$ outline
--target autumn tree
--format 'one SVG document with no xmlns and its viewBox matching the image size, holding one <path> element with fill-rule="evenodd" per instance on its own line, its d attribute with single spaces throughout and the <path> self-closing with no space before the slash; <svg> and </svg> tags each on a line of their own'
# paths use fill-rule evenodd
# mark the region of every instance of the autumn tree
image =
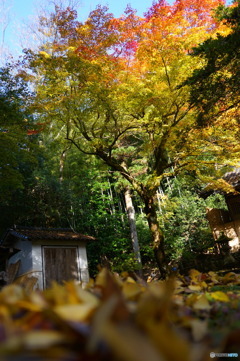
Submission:
<svg viewBox="0 0 240 361">
<path fill-rule="evenodd" d="M 45 42 L 38 52 L 27 51 L 26 69 L 30 66 L 37 96 L 33 110 L 41 115 L 43 121 L 50 122 L 66 140 L 75 146 L 81 152 L 96 156 L 113 170 L 125 178 L 144 203 L 144 208 L 152 238 L 152 244 L 158 265 L 164 278 L 167 262 L 164 250 L 164 237 L 159 225 L 156 204 L 156 191 L 161 181 L 167 176 L 185 169 L 199 173 L 213 168 L 218 158 L 223 155 L 210 139 L 210 130 L 204 134 L 196 129 L 195 115 L 188 100 L 188 86 L 180 89 L 176 86 L 185 80 L 198 65 L 198 60 L 188 55 L 192 47 L 213 34 L 219 26 L 211 16 L 212 9 L 218 5 L 220 1 L 177 0 L 172 6 L 161 0 L 151 7 L 144 18 L 137 17 L 132 9 L 128 7 L 124 15 L 118 19 L 109 14 L 106 7 L 97 7 L 83 24 L 77 21 L 77 14 L 72 8 L 62 9 L 57 6 L 51 16 L 51 23 L 55 30 L 55 38 Z M 220 131 L 216 136 L 221 137 Z"/>
</svg>

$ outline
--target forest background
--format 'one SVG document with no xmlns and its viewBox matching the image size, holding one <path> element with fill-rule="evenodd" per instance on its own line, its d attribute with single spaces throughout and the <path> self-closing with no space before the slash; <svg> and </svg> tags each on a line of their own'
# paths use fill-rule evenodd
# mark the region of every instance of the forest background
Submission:
<svg viewBox="0 0 240 361">
<path fill-rule="evenodd" d="M 115 19 L 105 6 L 98 6 L 83 23 L 79 21 L 73 2 L 53 2 L 53 9 L 40 14 L 37 23 L 31 24 L 35 43 L 23 50 L 23 56 L 16 61 L 11 60 L 1 69 L 0 102 L 0 137 L 1 142 L 0 165 L 0 231 L 15 224 L 26 226 L 71 228 L 78 232 L 95 236 L 98 240 L 87 247 L 92 275 L 97 272 L 98 265 L 106 265 L 115 271 L 134 270 L 144 267 L 151 270 L 157 265 L 164 277 L 169 266 L 190 260 L 213 246 L 213 238 L 206 219 L 206 207 L 225 208 L 222 195 L 214 195 L 205 200 L 199 196 L 204 188 L 231 191 L 231 187 L 223 181 L 222 176 L 239 163 L 239 81 L 238 72 L 239 46 L 235 39 L 239 33 L 239 3 L 225 8 L 220 1 L 178 0 L 172 6 L 164 1 L 154 2 L 144 16 L 139 17 L 129 5 L 123 16 Z"/>
</svg>

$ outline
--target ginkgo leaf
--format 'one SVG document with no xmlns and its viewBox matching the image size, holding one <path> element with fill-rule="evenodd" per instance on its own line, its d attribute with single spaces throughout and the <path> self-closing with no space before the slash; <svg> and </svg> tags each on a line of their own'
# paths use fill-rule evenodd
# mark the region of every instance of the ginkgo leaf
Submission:
<svg viewBox="0 0 240 361">
<path fill-rule="evenodd" d="M 201 277 L 201 273 L 197 270 L 196 269 L 192 269 L 189 271 L 189 275 L 192 280 L 195 281 L 199 282 L 201 278 L 199 277 Z"/>
<path fill-rule="evenodd" d="M 168 325 L 164 323 L 156 323 L 146 320 L 146 327 L 148 334 L 154 343 L 156 348 L 162 353 L 166 360 L 177 361 L 186 361 L 190 360 L 189 346 L 187 342 L 181 336 L 180 338 L 176 332 Z M 174 347 L 171 346 L 174 345 Z"/>
<path fill-rule="evenodd" d="M 197 284 L 191 284 L 188 286 L 188 290 L 189 289 L 192 291 L 201 291 L 202 289 L 206 289 L 208 286 L 205 281 L 200 281 L 202 282 L 197 282 Z"/>
<path fill-rule="evenodd" d="M 93 294 L 85 290 L 84 290 L 80 287 L 75 285 L 76 290 L 76 294 L 78 297 L 79 301 L 83 302 L 83 303 L 87 304 L 93 308 L 94 308 L 98 306 L 100 302 L 98 298 Z"/>
<path fill-rule="evenodd" d="M 209 272 L 208 273 L 209 277 L 210 275 L 211 280 L 214 284 L 218 284 L 219 283 L 219 279 L 216 273 L 212 271 L 211 271 Z"/>
<path fill-rule="evenodd" d="M 53 284 L 52 288 L 42 292 L 38 291 L 28 295 L 21 289 L 13 287 L 7 287 L 0 291 L 0 360 L 14 359 L 15 356 L 27 360 L 29 355 L 34 355 L 39 361 L 52 360 L 64 361 L 69 359 L 76 361 L 80 359 L 87 360 L 99 360 L 146 361 L 187 361 L 194 357 L 200 349 L 199 360 L 204 360 L 205 354 L 210 352 L 217 347 L 221 352 L 224 341 L 229 342 L 236 341 L 238 335 L 226 334 L 227 325 L 231 331 L 233 319 L 238 321 L 238 313 L 240 298 L 239 293 L 232 291 L 227 293 L 222 291 L 208 292 L 201 285 L 205 279 L 211 287 L 210 275 L 192 271 L 193 278 L 181 276 L 175 280 L 171 278 L 166 281 L 144 283 L 133 280 L 129 281 L 128 276 L 123 278 L 105 270 L 101 274 L 99 283 L 92 282 L 89 290 L 83 290 L 80 285 L 73 282 L 68 282 L 63 285 Z M 214 274 L 220 286 L 227 287 L 226 278 Z M 230 286 L 235 274 L 230 274 L 228 277 Z M 224 324 L 224 331 L 221 335 L 221 324 Z M 175 292 L 180 287 L 182 293 Z M 225 310 L 223 323 L 223 307 Z M 59 296 L 53 291 L 59 291 Z M 237 275 L 234 282 L 238 282 Z M 223 306 L 221 302 L 229 304 Z"/>
<path fill-rule="evenodd" d="M 136 300 L 138 296 L 142 293 L 143 289 L 143 287 L 141 287 L 141 285 L 135 283 L 131 283 L 125 282 L 123 285 L 123 286 L 122 290 L 125 297 L 130 300 Z"/>
<path fill-rule="evenodd" d="M 216 292 L 211 292 L 210 295 L 214 300 L 224 302 L 229 302 L 230 300 L 227 294 L 221 291 L 214 291 Z"/>
<path fill-rule="evenodd" d="M 193 293 L 191 294 L 186 298 L 185 303 L 186 305 L 192 307 L 194 303 L 198 300 L 199 297 L 197 293 Z"/>
<path fill-rule="evenodd" d="M 129 326 L 122 326 L 118 327 L 111 323 L 106 323 L 102 328 L 102 336 L 108 343 L 115 353 L 121 360 L 132 361 L 144 361 L 148 360 L 155 361 L 166 361 L 165 355 L 157 351 L 157 350 L 151 342 L 133 327 Z"/>
<path fill-rule="evenodd" d="M 83 303 L 85 304 L 71 304 L 61 305 L 54 308 L 54 311 L 62 318 L 66 320 L 73 321 L 84 321 L 88 319 L 91 314 L 92 314 L 95 307 L 94 305 Z"/>
<path fill-rule="evenodd" d="M 24 291 L 22 287 L 18 285 L 12 284 L 3 288 L 3 289 L 0 294 L 0 302 L 10 304 L 14 304 L 18 301 L 22 300 L 24 297 Z"/>
<path fill-rule="evenodd" d="M 42 305 L 41 305 L 34 303 L 31 302 L 26 300 L 20 300 L 22 301 L 18 301 L 17 305 L 21 308 L 37 312 L 41 311 L 43 309 Z"/>
<path fill-rule="evenodd" d="M 236 274 L 232 272 L 230 272 L 226 274 L 222 277 L 222 282 L 227 283 L 234 282 L 236 279 Z"/>
<path fill-rule="evenodd" d="M 206 310 L 206 311 L 211 309 L 211 305 L 210 305 L 208 300 L 205 294 L 203 294 L 199 296 L 198 297 L 196 301 L 193 305 L 193 309 L 198 310 Z"/>
<path fill-rule="evenodd" d="M 25 334 L 22 339 L 22 342 L 25 347 L 29 349 L 38 349 L 45 348 L 64 342 L 66 342 L 66 337 L 64 337 L 64 335 L 59 332 L 51 330 L 45 330 L 43 331 L 39 330 L 35 331 L 35 330 Z"/>
<path fill-rule="evenodd" d="M 188 288 L 189 289 L 192 291 L 201 291 L 202 287 L 199 285 L 189 285 Z"/>
</svg>

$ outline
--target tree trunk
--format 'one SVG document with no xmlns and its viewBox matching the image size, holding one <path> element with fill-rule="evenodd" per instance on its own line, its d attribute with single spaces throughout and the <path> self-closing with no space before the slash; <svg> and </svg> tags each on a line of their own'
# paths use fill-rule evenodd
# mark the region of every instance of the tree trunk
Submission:
<svg viewBox="0 0 240 361">
<path fill-rule="evenodd" d="M 59 161 L 59 179 L 61 184 L 63 181 L 63 177 L 64 167 L 66 159 L 67 151 L 71 148 L 69 147 L 68 147 L 62 151 Z"/>
<path fill-rule="evenodd" d="M 161 274 L 161 278 L 165 278 L 167 273 L 167 265 L 166 258 L 164 250 L 164 237 L 162 232 L 159 226 L 159 222 L 158 222 L 156 209 L 154 197 L 152 196 L 146 196 L 144 197 L 145 207 L 145 212 L 147 217 L 149 228 L 151 233 L 152 241 L 153 248 L 156 261 Z"/>
<path fill-rule="evenodd" d="M 130 231 L 133 248 L 135 259 L 138 265 L 138 268 L 140 276 L 142 276 L 142 266 L 140 250 L 137 232 L 136 226 L 135 211 L 129 187 L 128 186 L 125 190 L 124 194 L 126 206 L 127 213 L 129 221 L 130 227 Z"/>
<path fill-rule="evenodd" d="M 167 265 L 166 258 L 164 250 L 164 238 L 158 222 L 153 193 L 153 191 L 148 190 L 144 185 L 136 180 L 131 174 L 127 168 L 125 162 L 121 161 L 121 163 L 107 154 L 101 149 L 97 149 L 95 154 L 100 158 L 114 170 L 119 172 L 132 186 L 134 190 L 138 193 L 140 197 L 143 201 L 145 205 L 144 210 L 147 217 L 149 228 L 151 233 L 152 241 L 153 248 L 157 264 L 161 274 L 161 278 L 165 278 L 167 273 Z"/>
</svg>

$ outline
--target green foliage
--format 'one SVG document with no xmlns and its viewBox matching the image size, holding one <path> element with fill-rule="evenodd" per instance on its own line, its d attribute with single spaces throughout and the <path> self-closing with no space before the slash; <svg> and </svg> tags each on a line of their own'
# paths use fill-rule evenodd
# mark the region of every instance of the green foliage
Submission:
<svg viewBox="0 0 240 361">
<path fill-rule="evenodd" d="M 222 5 L 221 5 L 216 9 L 215 14 L 217 18 L 217 19 L 226 21 L 227 24 L 230 24 L 230 26 L 235 28 L 240 26 L 240 13 L 239 0 L 233 0 L 232 3 L 234 6 L 229 7 Z"/>
<path fill-rule="evenodd" d="M 238 2 L 235 7 L 220 6 L 216 11 L 216 15 L 220 20 L 224 20 L 226 24 L 230 27 L 230 31 L 224 35 L 219 35 L 215 38 L 211 38 L 194 48 L 193 56 L 199 56 L 203 64 L 200 68 L 194 71 L 193 74 L 185 83 L 189 84 L 191 88 L 191 94 L 190 101 L 197 106 L 199 113 L 198 119 L 200 125 L 207 121 L 212 121 L 212 119 L 231 109 L 239 107 L 240 97 L 240 58 L 239 54 L 240 44 L 239 30 L 240 22 L 240 3 Z"/>
<path fill-rule="evenodd" d="M 27 84 L 19 78 L 12 75 L 10 66 L 0 69 L 0 202 L 8 201 L 12 193 L 16 189 L 23 188 L 23 184 L 27 169 L 25 168 L 33 166 L 35 160 L 30 150 L 33 150 L 33 146 L 27 137 L 27 130 L 31 119 L 26 109 L 25 103 L 24 99 L 28 93 L 27 88 Z"/>
<path fill-rule="evenodd" d="M 206 209 L 207 205 L 206 201 L 197 194 L 195 188 L 194 180 L 190 175 L 169 180 L 169 183 L 165 191 L 165 196 L 161 204 L 162 204 L 161 209 L 163 222 L 162 226 L 164 230 L 166 249 L 167 256 L 170 262 L 188 258 L 194 259 L 199 254 L 206 251 L 212 247 L 214 243 L 213 237 L 206 218 Z M 212 196 L 211 202 L 212 206 L 214 203 L 213 198 Z"/>
<path fill-rule="evenodd" d="M 208 208 L 214 208 L 228 210 L 226 202 L 223 194 L 217 193 L 210 195 L 206 200 L 206 204 Z"/>
<path fill-rule="evenodd" d="M 0 69 L 0 230 L 3 231 L 9 226 L 15 223 L 24 214 L 24 208 L 28 198 L 25 189 L 26 185 L 32 180 L 34 170 L 38 163 L 37 158 L 39 150 L 38 145 L 34 139 L 28 136 L 28 131 L 31 127 L 33 122 L 33 118 L 28 109 L 28 99 L 30 95 L 27 84 L 22 78 L 14 74 L 14 66 L 7 66 Z"/>
<path fill-rule="evenodd" d="M 151 237 L 147 223 L 146 218 L 142 213 L 138 213 L 137 216 L 136 223 L 138 234 L 139 241 L 140 245 L 141 256 L 143 265 L 145 266 L 148 264 L 153 264 L 153 262 L 154 256 L 152 247 L 150 245 L 150 239 Z"/>
</svg>

